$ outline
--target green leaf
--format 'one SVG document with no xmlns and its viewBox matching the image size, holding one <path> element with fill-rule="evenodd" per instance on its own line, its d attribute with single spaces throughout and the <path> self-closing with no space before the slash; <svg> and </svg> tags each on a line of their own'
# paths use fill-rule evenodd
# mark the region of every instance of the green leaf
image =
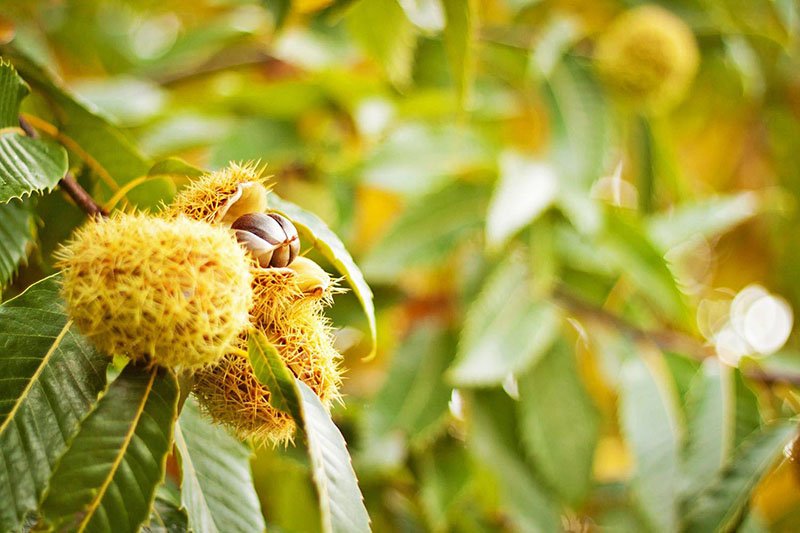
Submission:
<svg viewBox="0 0 800 533">
<path fill-rule="evenodd" d="M 476 392 L 471 407 L 472 418 L 468 442 L 472 453 L 476 460 L 487 465 L 499 486 L 504 504 L 519 530 L 546 533 L 560 530 L 558 508 L 551 500 L 547 492 L 533 474 L 525 462 L 519 446 L 518 431 L 514 417 L 515 408 L 511 399 L 500 390 Z"/>
<path fill-rule="evenodd" d="M 157 487 L 164 478 L 167 454 L 171 451 L 173 428 L 177 415 L 178 388 L 175 376 L 170 370 L 159 368 L 148 370 L 128 364 L 85 420 L 55 469 L 41 507 L 45 520 L 59 530 L 110 532 L 136 532 L 149 515 Z"/>
<path fill-rule="evenodd" d="M 530 367 L 544 355 L 557 336 L 560 324 L 560 314 L 555 306 L 547 301 L 537 299 L 531 288 L 529 270 L 519 254 L 511 254 L 498 267 L 468 311 L 455 362 L 448 371 L 450 380 L 458 385 L 483 386 L 502 383 L 508 375 L 522 372 Z"/>
<path fill-rule="evenodd" d="M 457 176 L 494 169 L 496 156 L 478 130 L 464 126 L 411 123 L 401 125 L 394 129 L 366 158 L 360 172 L 364 183 L 379 189 L 417 197 L 424 194 L 435 194 L 453 180 Z"/>
<path fill-rule="evenodd" d="M 3 47 L 2 51 L 12 57 L 15 65 L 27 82 L 37 89 L 57 111 L 56 116 L 60 119 L 57 124 L 59 140 L 86 161 L 98 175 L 104 185 L 103 194 L 109 198 L 119 187 L 147 174 L 153 163 L 141 153 L 124 133 L 102 116 L 93 112 L 49 76 L 48 70 L 15 48 Z M 132 202 L 142 207 L 158 207 L 164 195 L 170 196 L 174 192 L 164 180 L 155 180 L 137 187 L 125 196 Z"/>
<path fill-rule="evenodd" d="M 347 27 L 354 40 L 383 68 L 392 82 L 401 86 L 407 84 L 411 75 L 416 44 L 415 29 L 396 0 L 359 0 L 346 14 Z"/>
<path fill-rule="evenodd" d="M 653 531 L 676 531 L 678 527 L 679 451 L 680 433 L 676 393 L 671 388 L 671 380 L 663 360 L 653 358 L 646 361 L 638 357 L 628 359 L 623 366 L 621 389 L 621 409 L 620 414 L 623 432 L 634 456 L 636 469 L 631 485 L 633 494 Z"/>
<path fill-rule="evenodd" d="M 455 439 L 447 438 L 424 450 L 419 461 L 420 473 L 419 477 L 421 501 L 428 521 L 433 531 L 448 531 L 447 526 L 460 501 L 465 497 L 469 484 L 471 473 L 470 469 L 465 467 L 468 463 L 468 458 L 464 444 Z"/>
<path fill-rule="evenodd" d="M 27 137 L 19 128 L 19 108 L 22 100 L 28 93 L 28 89 L 11 64 L 0 58 L 0 204 L 14 198 L 21 198 L 34 192 L 49 191 L 54 187 L 67 171 L 67 155 L 64 149 L 52 141 Z"/>
<path fill-rule="evenodd" d="M 690 533 L 696 532 L 701 533 L 731 531 L 737 524 L 755 486 L 778 459 L 781 453 L 797 434 L 796 422 L 783 421 L 767 427 L 751 436 L 744 442 L 726 468 L 707 487 L 694 497 L 690 499 L 686 516 L 686 531 Z"/>
<path fill-rule="evenodd" d="M 683 493 L 691 493 L 708 483 L 722 466 L 732 452 L 733 436 L 729 430 L 733 429 L 731 408 L 735 409 L 731 393 L 730 380 L 731 369 L 712 357 L 705 360 L 700 370 L 694 379 L 687 395 L 686 415 L 687 419 L 687 428 L 686 441 L 683 454 L 683 475 L 685 486 Z"/>
<path fill-rule="evenodd" d="M 676 324 L 685 325 L 693 324 L 683 296 L 661 252 L 656 249 L 649 239 L 640 229 L 635 221 L 627 220 L 619 214 L 610 211 L 607 220 L 607 230 L 600 241 L 609 257 L 624 274 L 635 284 L 642 294 L 653 306 Z"/>
<path fill-rule="evenodd" d="M 2 381 L 0 388 L 0 451 L 2 462 L 8 466 L 0 471 L 0 531 L 18 530 L 25 513 L 35 509 L 58 458 L 78 429 L 80 421 L 92 407 L 106 384 L 106 367 L 111 359 L 96 352 L 69 321 L 59 297 L 58 277 L 50 277 L 31 286 L 23 294 L 0 305 L 0 374 Z"/>
<path fill-rule="evenodd" d="M 486 223 L 486 236 L 487 244 L 497 250 L 517 232 L 529 224 L 545 211 L 557 197 L 559 178 L 550 164 L 512 152 L 506 152 L 500 155 L 500 175 L 488 208 Z"/>
<path fill-rule="evenodd" d="M 486 209 L 488 194 L 484 187 L 466 183 L 455 182 L 438 191 L 417 199 L 407 209 L 392 226 L 376 247 L 372 249 L 362 263 L 369 278 L 384 281 L 392 280 L 408 268 L 434 265 L 452 256 L 454 248 L 470 235 L 478 231 L 482 225 L 482 215 Z"/>
<path fill-rule="evenodd" d="M 472 80 L 473 72 L 473 55 L 472 46 L 475 35 L 476 23 L 475 2 L 471 0 L 442 0 L 442 5 L 444 9 L 446 22 L 444 33 L 444 43 L 457 91 L 458 101 L 462 105 L 467 97 Z"/>
<path fill-rule="evenodd" d="M 599 414 L 581 383 L 575 357 L 565 342 L 561 341 L 530 371 L 520 378 L 518 385 L 519 393 L 518 413 L 522 442 L 538 471 L 569 503 L 578 504 L 585 497 L 591 482 L 594 453 L 597 442 L 600 421 Z"/>
<path fill-rule="evenodd" d="M 554 158 L 561 172 L 567 176 L 581 188 L 587 191 L 607 167 L 605 161 L 610 144 L 610 120 L 606 104 L 601 91 L 587 67 L 581 64 L 574 58 L 566 57 L 553 71 L 546 83 L 545 92 L 553 125 L 553 149 Z"/>
<path fill-rule="evenodd" d="M 266 528 L 257 495 L 253 487 L 253 480 L 249 461 L 251 452 L 222 428 L 203 418 L 195 401 L 190 397 L 185 403 L 175 430 L 175 444 L 180 455 L 182 476 L 181 491 L 181 501 L 188 514 L 189 526 L 195 531 L 210 532 L 247 532 L 262 531 Z"/>
<path fill-rule="evenodd" d="M 349 533 L 370 532 L 369 519 L 347 449 L 344 439 L 317 396 L 305 383 L 295 378 L 282 361 L 276 349 L 260 331 L 252 330 L 249 338 L 248 351 L 255 376 L 270 390 L 270 400 L 273 406 L 291 414 L 297 425 L 304 433 L 311 465 L 312 477 L 318 494 L 323 531 L 327 533 Z"/>
<path fill-rule="evenodd" d="M 441 425 L 448 410 L 451 389 L 444 381 L 443 375 L 451 358 L 453 341 L 446 331 L 430 323 L 420 325 L 403 343 L 393 358 L 383 386 L 372 402 L 367 416 L 368 434 L 379 437 L 394 430 L 403 431 L 412 443 L 420 443 L 429 439 Z"/>
<path fill-rule="evenodd" d="M 16 71 L 12 65 L 4 59 L 0 58 L 0 128 L 19 128 L 18 118 L 20 103 L 27 96 L 29 89 L 23 80 L 17 75 Z"/>
<path fill-rule="evenodd" d="M 369 326 L 373 349 L 375 349 L 377 332 L 373 294 L 361 271 L 339 237 L 317 216 L 288 201 L 279 198 L 276 194 L 272 193 L 268 197 L 269 204 L 272 209 L 281 213 L 289 219 L 303 232 L 311 239 L 312 245 L 320 251 L 323 255 L 347 280 L 353 290 L 363 309 Z"/>
<path fill-rule="evenodd" d="M 685 486 L 682 491 L 688 500 L 702 488 L 709 484 L 722 467 L 730 461 L 735 449 L 750 435 L 760 428 L 760 416 L 757 398 L 743 382 L 740 371 L 719 363 L 716 359 L 711 358 L 704 361 L 702 369 L 694 379 L 687 398 L 687 433 L 683 457 L 684 461 L 683 472 Z"/>
<path fill-rule="evenodd" d="M 19 263 L 27 257 L 29 245 L 33 239 L 33 217 L 31 211 L 19 201 L 13 201 L 6 204 L 0 204 L 0 288 L 4 287 L 10 280 L 15 272 Z"/>
<path fill-rule="evenodd" d="M 647 231 L 653 241 L 661 250 L 665 251 L 695 236 L 710 238 L 724 233 L 750 218 L 758 212 L 761 202 L 757 194 L 752 192 L 745 192 L 733 195 L 721 196 L 690 204 L 681 204 L 667 213 L 654 215 L 649 218 L 647 225 Z"/>
<path fill-rule="evenodd" d="M 173 484 L 168 482 L 158 487 L 155 500 L 151 511 L 149 523 L 141 528 L 142 533 L 185 533 L 189 531 L 187 514 L 181 507 L 179 490 Z"/>
</svg>

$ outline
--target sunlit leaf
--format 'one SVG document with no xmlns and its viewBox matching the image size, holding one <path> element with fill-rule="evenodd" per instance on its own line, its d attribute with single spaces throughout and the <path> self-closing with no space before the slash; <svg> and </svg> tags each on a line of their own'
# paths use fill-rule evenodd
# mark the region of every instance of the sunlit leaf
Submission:
<svg viewBox="0 0 800 533">
<path fill-rule="evenodd" d="M 710 358 L 706 360 L 693 381 L 688 393 L 686 409 L 687 419 L 687 430 L 685 447 L 683 455 L 683 475 L 686 486 L 682 491 L 689 494 L 709 482 L 729 457 L 733 450 L 734 412 L 736 407 L 730 384 L 732 372 L 730 368 L 720 364 L 718 360 Z"/>
<path fill-rule="evenodd" d="M 164 90 L 158 85 L 144 78 L 138 78 L 126 75 L 117 77 L 85 80 L 71 86 L 78 96 L 91 104 L 107 117 L 111 118 L 114 123 L 121 126 L 134 126 L 139 125 L 154 117 L 166 104 L 167 96 Z"/>
<path fill-rule="evenodd" d="M 353 37 L 374 60 L 382 67 L 393 82 L 400 85 L 406 84 L 410 78 L 416 39 L 414 27 L 407 18 L 397 0 L 361 0 L 348 10 L 346 17 L 348 29 Z"/>
<path fill-rule="evenodd" d="M 362 273 L 338 236 L 317 216 L 288 201 L 282 199 L 273 193 L 268 196 L 269 206 L 289 218 L 311 241 L 305 240 L 304 242 L 312 245 L 320 251 L 346 279 L 360 303 L 367 318 L 374 351 L 377 332 L 373 299 L 373 294 Z"/>
<path fill-rule="evenodd" d="M 456 360 L 448 371 L 450 379 L 458 385 L 483 386 L 502 383 L 508 375 L 522 372 L 537 362 L 545 353 L 557 336 L 560 323 L 560 313 L 553 304 L 537 299 L 531 287 L 530 273 L 522 258 L 512 253 L 498 268 L 485 285 L 481 293 L 469 309 L 460 341 Z"/>
<path fill-rule="evenodd" d="M 485 141 L 475 129 L 462 126 L 435 126 L 421 123 L 403 124 L 392 130 L 388 137 L 367 156 L 361 170 L 364 182 L 376 188 L 415 196 L 432 193 L 442 188 L 456 176 L 480 169 L 488 169 L 494 166 L 494 156 L 488 148 Z"/>
<path fill-rule="evenodd" d="M 726 232 L 755 215 L 758 211 L 761 202 L 756 194 L 752 192 L 744 192 L 738 194 L 708 199 L 697 203 L 684 204 L 663 214 L 652 215 L 647 224 L 648 233 L 655 243 L 664 251 L 697 235 L 707 238 L 711 238 Z"/>
<path fill-rule="evenodd" d="M 605 252 L 616 265 L 637 287 L 651 304 L 668 318 L 679 325 L 685 325 L 690 323 L 684 298 L 663 256 L 643 233 L 634 221 L 628 220 L 616 213 L 609 213 L 606 232 L 601 239 Z"/>
<path fill-rule="evenodd" d="M 453 253 L 454 249 L 470 235 L 476 232 L 482 225 L 481 217 L 476 215 L 484 212 L 488 196 L 485 187 L 456 182 L 440 190 L 415 200 L 391 227 L 387 233 L 362 262 L 364 270 L 371 279 L 386 281 L 393 279 L 406 269 L 431 265 L 444 260 Z"/>
<path fill-rule="evenodd" d="M 487 244 L 498 249 L 512 236 L 539 216 L 556 199 L 558 188 L 558 177 L 552 167 L 545 162 L 534 160 L 512 152 L 501 154 L 499 179 L 488 208 L 486 224 L 486 232 Z"/>
<path fill-rule="evenodd" d="M 470 450 L 476 460 L 487 465 L 496 479 L 502 493 L 504 506 L 520 530 L 545 533 L 559 530 L 558 506 L 551 500 L 547 491 L 539 482 L 524 461 L 519 445 L 519 438 L 514 418 L 515 412 L 512 400 L 501 391 L 495 390 L 476 393 L 472 407 L 472 420 L 469 438 Z"/>
<path fill-rule="evenodd" d="M 0 456 L 8 467 L 0 470 L 0 528 L 5 531 L 18 530 L 26 512 L 34 510 L 59 457 L 78 428 L 80 421 L 96 402 L 98 394 L 105 388 L 108 357 L 95 351 L 86 339 L 81 336 L 66 315 L 59 293 L 58 277 L 50 277 L 32 286 L 21 295 L 2 304 L 0 311 L 0 375 L 3 379 L 0 389 Z"/>
<path fill-rule="evenodd" d="M 610 140 L 608 111 L 602 93 L 586 67 L 573 58 L 565 58 L 553 71 L 546 83 L 545 92 L 553 125 L 554 138 L 552 148 L 554 158 L 561 173 L 569 177 L 587 191 L 592 183 L 603 174 Z"/>
<path fill-rule="evenodd" d="M 649 524 L 656 531 L 676 531 L 679 523 L 678 507 L 680 430 L 678 418 L 677 399 L 671 387 L 670 377 L 662 361 L 657 359 L 647 360 L 633 356 L 625 362 L 622 373 L 620 418 L 624 434 L 633 454 L 636 467 L 634 476 L 631 482 L 634 496 Z"/>
<path fill-rule="evenodd" d="M 471 0 L 442 0 L 446 22 L 444 33 L 444 41 L 457 91 L 459 101 L 463 103 L 469 92 L 473 74 L 473 39 L 475 34 L 476 24 L 475 2 Z"/>
<path fill-rule="evenodd" d="M 317 490 L 322 518 L 322 530 L 327 533 L 349 533 L 370 532 L 369 519 L 347 449 L 344 439 L 317 396 L 306 384 L 294 377 L 289 369 L 285 366 L 276 349 L 261 332 L 251 331 L 248 351 L 255 376 L 270 390 L 270 401 L 275 407 L 290 413 L 305 436 L 313 480 Z"/>
<path fill-rule="evenodd" d="M 689 500 L 686 515 L 686 531 L 701 533 L 731 531 L 740 517 L 754 487 L 776 461 L 787 444 L 796 436 L 797 428 L 796 423 L 785 421 L 769 426 L 751 436 L 744 442 L 725 469 L 701 492 Z"/>
<path fill-rule="evenodd" d="M 134 532 L 148 519 L 157 487 L 164 479 L 166 459 L 172 445 L 173 425 L 177 416 L 178 387 L 175 376 L 170 370 L 155 368 L 148 370 L 129 364 L 116 379 L 94 409 L 81 423 L 80 429 L 55 468 L 41 507 L 45 520 L 59 530 Z"/>
<path fill-rule="evenodd" d="M 563 341 L 556 344 L 535 367 L 518 380 L 519 402 L 518 406 L 520 430 L 525 450 L 548 483 L 552 486 L 569 502 L 578 503 L 584 498 L 590 486 L 594 456 L 600 421 L 598 412 L 588 395 L 579 377 L 575 357 Z"/>
<path fill-rule="evenodd" d="M 253 482 L 249 461 L 251 452 L 221 427 L 213 424 L 202 416 L 193 398 L 188 398 L 181 413 L 179 421 L 175 428 L 175 444 L 180 455 L 182 476 L 181 491 L 181 502 L 187 513 L 189 524 L 194 531 L 213 532 L 242 532 L 263 531 L 265 526 L 258 498 L 253 487 Z"/>
</svg>

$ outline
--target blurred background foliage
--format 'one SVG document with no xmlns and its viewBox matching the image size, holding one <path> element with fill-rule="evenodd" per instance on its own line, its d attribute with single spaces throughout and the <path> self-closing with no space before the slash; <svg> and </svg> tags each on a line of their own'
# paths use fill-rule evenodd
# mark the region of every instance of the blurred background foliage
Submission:
<svg viewBox="0 0 800 533">
<path fill-rule="evenodd" d="M 53 134 L 72 151 L 71 168 L 78 179 L 102 204 L 156 209 L 187 181 L 185 163 L 213 170 L 232 160 L 260 160 L 281 196 L 317 213 L 344 239 L 375 291 L 379 345 L 373 361 L 366 322 L 352 293 L 339 297 L 331 313 L 347 369 L 346 404 L 335 413 L 350 447 L 375 531 L 652 531 L 693 530 L 797 531 L 800 526 L 800 469 L 787 445 L 795 429 L 787 421 L 799 410 L 800 356 L 791 313 L 800 303 L 800 164 L 800 90 L 799 7 L 794 0 L 680 0 L 658 3 L 688 24 L 699 46 L 699 68 L 679 104 L 657 112 L 632 105 L 605 89 L 593 61 L 597 41 L 615 18 L 640 2 L 601 0 L 203 0 L 117 1 L 1 0 L 0 50 L 32 85 L 48 83 L 43 68 L 112 123 L 100 125 L 56 97 L 30 96 L 22 106 L 39 130 Z M 290 449 L 258 449 L 252 466 L 270 531 L 314 531 L 320 522 L 304 456 Z M 34 205 L 31 233 L 15 249 L 27 258 L 4 297 L 52 272 L 52 251 L 85 217 L 64 195 L 27 199 Z M 0 214 L 6 220 L 28 216 L 12 202 Z M 109 187 L 104 170 L 123 186 L 122 194 Z"/>
</svg>

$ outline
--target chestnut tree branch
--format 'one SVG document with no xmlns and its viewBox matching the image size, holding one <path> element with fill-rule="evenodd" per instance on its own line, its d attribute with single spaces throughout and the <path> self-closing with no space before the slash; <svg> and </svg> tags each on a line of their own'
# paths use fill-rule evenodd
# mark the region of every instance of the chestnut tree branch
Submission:
<svg viewBox="0 0 800 533">
<path fill-rule="evenodd" d="M 601 323 L 634 339 L 651 343 L 663 351 L 670 351 L 682 354 L 699 361 L 716 356 L 715 350 L 701 340 L 686 334 L 672 330 L 645 330 L 606 310 L 588 303 L 570 294 L 562 289 L 556 289 L 554 296 L 556 301 L 578 316 Z M 750 380 L 767 385 L 785 384 L 800 387 L 800 374 L 755 367 L 744 369 L 741 373 Z"/>
<path fill-rule="evenodd" d="M 99 216 L 104 217 L 108 217 L 108 212 L 99 205 L 92 197 L 75 179 L 69 170 L 58 183 L 61 190 L 67 194 L 75 203 L 75 204 L 91 217 Z M 24 118 L 20 116 L 19 123 L 22 130 L 30 137 L 37 138 L 38 134 L 34 128 Z"/>
</svg>

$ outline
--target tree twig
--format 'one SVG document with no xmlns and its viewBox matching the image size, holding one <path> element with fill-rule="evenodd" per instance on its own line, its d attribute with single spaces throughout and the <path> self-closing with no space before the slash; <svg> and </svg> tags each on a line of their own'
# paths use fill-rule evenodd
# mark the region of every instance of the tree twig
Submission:
<svg viewBox="0 0 800 533">
<path fill-rule="evenodd" d="M 59 182 L 59 186 L 76 204 L 80 208 L 91 217 L 99 216 L 104 217 L 108 217 L 108 212 L 95 202 L 91 195 L 77 182 L 71 173 L 68 171 Z M 30 137 L 37 138 L 38 134 L 34 128 L 24 118 L 20 116 L 19 123 L 22 130 Z"/>
<path fill-rule="evenodd" d="M 63 178 L 59 182 L 60 187 L 78 206 L 91 217 L 107 217 L 109 213 L 93 200 L 91 196 L 74 178 L 70 172 L 67 172 Z"/>
<path fill-rule="evenodd" d="M 685 355 L 699 361 L 716 356 L 715 350 L 701 340 L 686 334 L 672 330 L 645 330 L 604 309 L 592 305 L 575 297 L 562 289 L 556 289 L 555 294 L 556 301 L 577 315 L 585 317 L 608 326 L 637 340 L 649 342 L 653 344 L 663 351 L 671 351 Z M 750 380 L 767 385 L 785 384 L 800 387 L 800 374 L 752 366 L 741 370 L 743 375 Z"/>
</svg>

